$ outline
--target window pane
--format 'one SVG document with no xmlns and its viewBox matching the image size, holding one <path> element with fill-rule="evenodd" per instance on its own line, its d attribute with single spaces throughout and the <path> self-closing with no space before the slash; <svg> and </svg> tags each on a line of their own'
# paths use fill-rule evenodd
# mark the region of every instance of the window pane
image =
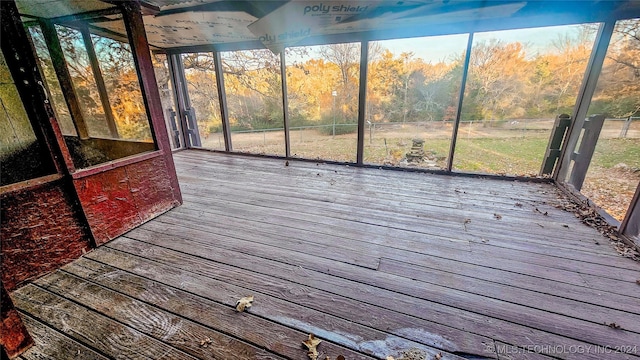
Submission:
<svg viewBox="0 0 640 360">
<path fill-rule="evenodd" d="M 190 101 L 190 112 L 197 122 L 197 127 L 203 148 L 219 150 L 224 150 L 225 146 L 220 109 L 219 104 L 214 62 L 214 58 L 212 53 L 193 53 L 189 54 L 183 54 L 182 58 Z"/>
<path fill-rule="evenodd" d="M 51 97 L 50 101 L 54 109 L 57 120 L 63 135 L 78 136 L 61 88 L 46 44 L 41 30 L 39 26 L 31 26 L 29 30 L 41 67 L 43 74 L 42 74 Z"/>
<path fill-rule="evenodd" d="M 153 53 L 152 58 L 156 79 L 157 82 L 164 115 L 165 123 L 172 149 L 182 148 L 180 140 L 181 138 L 181 129 L 178 120 L 177 109 L 175 109 L 173 86 L 169 70 L 167 55 L 163 54 Z"/>
<path fill-rule="evenodd" d="M 54 173 L 54 169 L 49 161 L 50 157 L 45 148 L 38 142 L 12 77 L 5 61 L 4 54 L 0 51 L 0 162 L 1 166 L 0 173 L 0 186 L 6 185 Z"/>
<path fill-rule="evenodd" d="M 595 36 L 594 26 L 588 24 L 478 33 L 474 35 L 468 79 L 466 86 L 453 169 L 472 172 L 534 176 L 539 173 L 555 116 L 562 113 L 571 114 L 592 49 Z"/>
<path fill-rule="evenodd" d="M 87 52 L 84 46 L 82 35 L 79 31 L 62 26 L 56 25 L 55 27 L 59 38 L 80 106 L 87 128 L 90 137 L 107 138 L 111 137 L 105 114 Z"/>
<path fill-rule="evenodd" d="M 446 164 L 456 112 L 468 35 L 457 35 L 404 39 L 370 42 L 367 94 L 367 108 L 364 155 L 365 163 L 383 164 L 397 166 L 416 166 L 428 168 L 446 168 Z"/>
<path fill-rule="evenodd" d="M 637 187 L 640 182 L 640 61 L 640 19 L 617 21 L 598 83 L 588 111 L 588 115 L 597 114 L 605 114 L 607 118 L 600 133 L 592 159 L 581 192 L 618 220 L 623 219 Z"/>
<path fill-rule="evenodd" d="M 137 73 L 129 44 L 116 40 L 92 34 L 86 43 L 81 32 L 65 27 L 56 25 L 56 29 L 81 111 L 90 139 L 81 139 L 75 136 L 65 136 L 65 140 L 74 162 L 75 167 L 79 169 L 157 149 L 151 134 L 151 129 L 141 92 Z M 95 52 L 97 66 L 93 68 L 89 55 L 92 48 Z M 103 86 L 105 95 L 103 99 L 99 88 Z M 79 121 L 76 125 L 81 126 Z"/>
<path fill-rule="evenodd" d="M 287 89 L 290 125 L 291 155 L 296 157 L 355 162 L 356 158 L 359 78 L 360 42 L 317 46 L 288 48 L 286 54 Z"/>
<path fill-rule="evenodd" d="M 91 36 L 98 61 L 106 87 L 111 108 L 118 132 L 119 138 L 130 140 L 152 141 L 150 128 L 133 58 L 129 44 L 93 34 Z"/>
<path fill-rule="evenodd" d="M 257 50 L 226 52 L 221 53 L 230 126 L 231 130 L 233 151 L 277 155 L 285 155 L 283 120 L 282 87 L 280 76 L 280 57 L 268 50 Z"/>
</svg>

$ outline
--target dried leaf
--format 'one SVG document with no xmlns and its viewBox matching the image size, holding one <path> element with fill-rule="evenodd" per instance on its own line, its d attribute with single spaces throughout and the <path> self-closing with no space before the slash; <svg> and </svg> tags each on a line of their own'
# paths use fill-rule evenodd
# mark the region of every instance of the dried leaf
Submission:
<svg viewBox="0 0 640 360">
<path fill-rule="evenodd" d="M 605 321 L 605 325 L 613 329 L 621 329 L 621 326 L 619 325 L 614 322 L 607 324 Z"/>
<path fill-rule="evenodd" d="M 467 218 L 466 218 L 463 223 L 464 230 L 467 231 L 467 224 L 471 222 L 471 219 Z"/>
<path fill-rule="evenodd" d="M 285 161 L 285 166 L 289 166 L 289 161 L 287 161 L 289 160 Z"/>
<path fill-rule="evenodd" d="M 317 338 L 312 334 L 309 334 L 309 338 L 302 343 L 307 347 L 308 351 L 307 356 L 312 360 L 317 360 L 318 355 L 317 346 L 323 341 Z"/>
<path fill-rule="evenodd" d="M 388 356 L 387 355 L 386 360 L 394 360 L 396 359 L 392 356 Z"/>
<path fill-rule="evenodd" d="M 210 344 L 212 343 L 211 339 L 208 337 L 206 337 L 206 338 L 200 341 L 200 346 L 205 348 Z"/>
<path fill-rule="evenodd" d="M 338 355 L 336 358 L 336 360 L 345 360 L 345 357 L 342 355 Z"/>
<path fill-rule="evenodd" d="M 440 351 L 438 354 L 436 354 L 434 358 L 436 359 L 434 360 L 438 360 L 442 359 L 442 355 Z"/>
<path fill-rule="evenodd" d="M 251 296 L 247 296 L 242 298 L 236 302 L 236 309 L 238 312 L 242 312 L 246 309 L 250 308 L 255 297 Z"/>
</svg>

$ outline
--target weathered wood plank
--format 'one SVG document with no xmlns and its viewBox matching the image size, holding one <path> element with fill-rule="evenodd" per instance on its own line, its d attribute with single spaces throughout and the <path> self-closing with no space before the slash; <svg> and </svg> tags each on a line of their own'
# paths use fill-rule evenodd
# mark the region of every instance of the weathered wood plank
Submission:
<svg viewBox="0 0 640 360">
<path fill-rule="evenodd" d="M 30 360 L 61 359 L 107 360 L 109 358 L 66 336 L 29 316 L 26 314 L 22 314 L 25 324 L 33 337 L 35 341 L 35 345 L 22 355 L 23 359 Z"/>
<path fill-rule="evenodd" d="M 305 339 L 306 333 L 302 331 L 312 332 L 327 342 L 323 347 L 325 353 L 332 354 L 341 353 L 345 356 L 351 354 L 348 350 L 336 348 L 332 342 L 360 351 L 371 353 L 371 349 L 364 346 L 369 341 L 387 339 L 388 345 L 373 354 L 380 356 L 386 348 L 388 356 L 395 349 L 403 349 L 423 346 L 418 343 L 374 332 L 293 303 L 288 303 L 268 295 L 256 293 L 256 299 L 253 307 L 246 313 L 240 316 L 230 311 L 236 299 L 247 294 L 247 288 L 216 280 L 175 268 L 141 259 L 131 255 L 107 249 L 101 249 L 99 261 L 117 264 L 126 271 L 104 264 L 85 259 L 66 267 L 65 270 L 87 278 L 95 279 L 105 286 L 119 286 L 121 290 L 150 302 L 190 317 L 200 314 L 202 308 L 212 315 L 198 316 L 199 321 L 243 338 L 292 358 L 304 358 L 306 353 L 300 351 L 298 340 Z M 469 340 L 492 341 L 489 339 L 470 335 L 466 335 Z M 357 337 L 363 338 L 362 344 L 357 344 L 354 340 Z M 274 320 L 291 319 L 282 323 L 270 322 Z M 131 269 L 136 275 L 129 273 Z M 421 339 L 423 343 L 429 340 Z"/>
<path fill-rule="evenodd" d="M 214 359 L 219 358 L 230 359 L 284 359 L 279 356 L 198 324 L 190 320 L 182 318 L 151 305 L 97 285 L 62 271 L 58 271 L 39 280 L 37 284 L 47 290 L 85 306 L 141 332 L 155 339 L 200 359 Z M 210 339 L 211 343 L 205 347 L 200 344 L 203 339 Z M 115 289 L 120 290 L 126 283 L 115 284 Z M 240 326 L 241 320 L 240 316 L 236 316 L 236 321 Z M 230 308 L 226 312 L 233 314 L 234 309 Z M 200 316 L 206 316 L 207 310 Z M 271 331 L 269 328 L 263 331 Z"/>
<path fill-rule="evenodd" d="M 322 241 L 320 236 L 302 238 L 296 233 L 286 233 L 274 234 L 272 240 L 264 241 L 270 234 L 261 234 L 254 228 L 244 225 L 237 228 L 226 228 L 218 223 L 218 228 L 206 231 L 207 225 L 199 225 L 194 222 L 184 222 L 180 225 L 170 222 L 165 225 L 158 221 L 129 232 L 128 236 L 143 240 L 158 236 L 180 237 L 205 244 L 209 244 L 258 256 L 263 256 L 265 252 L 260 244 L 274 243 L 279 248 L 288 249 L 288 243 L 294 243 L 304 250 L 306 245 L 309 253 L 324 258 L 349 263 L 354 262 L 344 261 L 342 257 L 333 255 L 358 251 L 373 256 L 386 257 L 385 265 L 403 262 L 418 263 L 427 267 L 423 271 L 431 274 L 428 278 L 430 282 L 450 286 L 450 277 L 460 273 L 460 281 L 468 279 L 475 284 L 483 281 L 506 284 L 502 290 L 497 290 L 498 294 L 517 291 L 521 293 L 530 290 L 542 296 L 548 295 L 571 299 L 581 303 L 594 304 L 597 311 L 600 306 L 617 309 L 640 315 L 640 303 L 637 298 L 616 294 L 599 292 L 586 287 L 546 280 L 540 278 L 442 258 L 438 256 L 416 254 L 412 252 L 393 248 L 383 248 L 363 245 L 355 246 L 351 249 L 340 245 L 340 238 L 327 238 L 327 244 L 336 243 L 334 251 L 324 253 L 312 252 L 314 241 Z M 382 264 L 378 259 L 378 270 L 383 271 Z M 402 271 L 395 271 L 395 275 L 402 275 Z M 408 268 L 407 275 L 412 273 Z M 557 304 L 554 299 L 551 304 Z"/>
<path fill-rule="evenodd" d="M 214 242 L 219 246 L 244 252 L 248 252 L 272 259 L 286 262 L 291 253 L 301 253 L 316 254 L 320 257 L 360 266 L 371 269 L 377 269 L 382 252 L 364 253 L 355 249 L 317 242 L 291 241 L 290 235 L 295 239 L 294 234 L 288 235 L 286 233 L 271 235 L 250 229 L 234 228 L 221 228 L 214 232 L 199 229 L 189 223 L 182 226 L 174 224 L 167 224 L 155 222 L 131 231 L 136 234 L 147 230 L 159 233 L 164 233 L 179 236 L 181 231 L 187 231 L 193 235 L 188 238 L 198 238 L 208 242 Z"/>
<path fill-rule="evenodd" d="M 185 227 L 190 231 L 200 230 L 208 231 L 195 239 L 206 239 L 208 235 L 217 234 L 222 236 L 262 243 L 264 237 L 273 236 L 278 242 L 279 247 L 287 248 L 287 243 L 292 242 L 305 244 L 316 243 L 334 244 L 334 251 L 317 255 L 336 260 L 341 260 L 332 256 L 336 253 L 349 252 L 359 252 L 372 256 L 384 257 L 396 261 L 417 263 L 440 272 L 459 274 L 467 277 L 501 283 L 511 287 L 527 289 L 542 293 L 559 296 L 579 301 L 640 314 L 640 303 L 636 297 L 594 290 L 588 287 L 550 280 L 535 276 L 526 275 L 494 268 L 486 264 L 480 265 L 454 260 L 436 254 L 425 254 L 417 252 L 415 248 L 410 250 L 401 249 L 383 244 L 372 244 L 362 241 L 345 241 L 344 237 L 321 235 L 315 232 L 298 229 L 294 231 L 287 227 L 241 220 L 237 219 L 227 222 L 225 215 L 216 215 L 216 226 L 207 224 L 202 217 L 181 217 L 176 218 L 164 216 L 152 223 L 143 226 L 128 235 L 134 237 L 138 232 L 151 231 L 164 234 L 185 235 L 184 230 L 179 230 Z M 582 279 L 578 273 L 577 278 Z M 394 241 L 394 245 L 400 241 Z"/>
<path fill-rule="evenodd" d="M 371 244 L 384 247 L 403 248 L 413 252 L 431 255 L 436 249 L 449 254 L 443 256 L 453 256 L 459 251 L 491 252 L 497 258 L 513 259 L 516 255 L 524 257 L 523 262 L 530 263 L 544 262 L 542 265 L 560 269 L 564 268 L 569 270 L 581 268 L 587 263 L 597 264 L 598 270 L 617 280 L 624 280 L 615 272 L 619 270 L 631 275 L 625 280 L 632 280 L 640 275 L 640 271 L 631 270 L 635 263 L 629 259 L 618 257 L 599 263 L 593 262 L 600 257 L 593 254 L 578 253 L 570 258 L 571 263 L 560 266 L 553 265 L 560 259 L 567 259 L 565 255 L 578 252 L 557 250 L 544 253 L 533 253 L 492 245 L 501 239 L 494 237 L 476 241 L 464 241 L 436 236 L 425 236 L 414 232 L 375 227 L 362 227 L 364 231 L 356 231 L 355 227 L 341 226 L 342 222 L 319 224 L 305 219 L 303 215 L 295 216 L 295 213 L 273 210 L 266 213 L 255 210 L 238 211 L 230 208 L 216 210 L 187 205 L 160 218 L 159 222 L 179 225 L 183 224 L 191 227 L 214 232 L 224 230 L 226 235 L 233 231 L 254 229 L 262 233 L 309 240 L 313 242 L 327 242 L 358 249 L 368 249 L 370 255 L 376 256 L 377 248 L 366 247 Z M 389 236 L 393 236 L 394 242 L 387 241 Z M 605 272 L 610 269 L 611 276 Z M 209 219 L 215 219 L 215 224 Z M 386 236 L 380 236 L 384 231 Z"/>
<path fill-rule="evenodd" d="M 257 260 L 253 257 L 237 253 L 229 253 L 222 249 L 211 250 L 189 243 L 189 252 L 199 254 L 197 258 L 186 254 L 143 244 L 121 238 L 108 245 L 118 249 L 225 281 L 239 281 L 261 288 L 261 292 L 270 293 L 279 281 L 308 284 L 319 290 L 342 295 L 364 302 L 373 302 L 391 310 L 484 335 L 509 343 L 522 344 L 538 343 L 545 344 L 564 344 L 567 340 L 558 340 L 557 336 L 569 334 L 580 343 L 633 343 L 640 339 L 640 335 L 626 331 L 620 332 L 601 324 L 592 323 L 486 298 L 481 300 L 470 294 L 447 289 L 440 293 L 436 286 L 425 288 L 416 282 L 409 282 L 400 278 L 377 272 L 367 275 L 357 270 L 372 271 L 350 265 L 348 270 L 337 264 L 324 270 L 334 275 L 320 273 L 321 269 L 313 269 L 313 264 L 309 266 L 294 266 L 266 260 Z M 303 301 L 299 293 L 289 301 L 295 302 Z M 184 246 L 172 242 L 169 246 L 184 250 Z M 280 291 L 273 296 L 286 296 L 288 291 Z M 204 262 L 201 258 L 212 260 Z"/>
<path fill-rule="evenodd" d="M 306 228 L 313 228 L 312 222 L 322 223 L 323 227 L 319 232 L 334 235 L 350 241 L 362 239 L 380 244 L 390 244 L 394 247 L 427 255 L 431 255 L 453 260 L 534 276 L 541 277 L 551 280 L 607 291 L 624 295 L 639 297 L 637 286 L 634 281 L 626 281 L 583 274 L 585 268 L 584 263 L 579 263 L 577 268 L 567 270 L 554 268 L 558 260 L 548 260 L 542 264 L 528 264 L 524 267 L 522 262 L 503 256 L 497 251 L 484 251 L 485 255 L 471 253 L 469 247 L 461 251 L 460 244 L 454 241 L 430 242 L 428 236 L 384 227 L 377 227 L 373 232 L 369 226 L 358 226 L 358 223 L 351 223 L 336 219 L 327 219 L 323 217 L 316 217 L 310 218 L 296 212 L 287 210 L 266 212 L 246 207 L 226 206 L 219 210 L 240 217 L 245 217 L 264 222 L 275 222 L 279 213 L 286 213 L 289 218 L 297 221 L 288 221 L 294 229 L 301 225 Z M 210 208 L 198 207 L 200 219 L 206 219 L 208 213 L 220 213 Z M 174 213 L 181 213 L 192 206 L 187 204 L 180 208 L 165 217 L 172 217 Z M 536 261 L 531 254 L 520 254 L 519 258 L 530 258 Z M 487 261 L 498 257 L 499 261 Z M 283 219 L 285 225 L 287 220 Z"/>
<path fill-rule="evenodd" d="M 335 217 L 365 223 L 431 233 L 436 229 L 445 230 L 463 236 L 469 233 L 479 236 L 490 236 L 497 233 L 505 235 L 513 232 L 516 227 L 522 235 L 530 238 L 544 240 L 552 239 L 560 233 L 569 240 L 580 243 L 584 236 L 596 236 L 602 239 L 601 235 L 594 230 L 583 225 L 573 216 L 558 222 L 553 220 L 556 214 L 568 214 L 557 209 L 544 211 L 551 215 L 545 216 L 540 213 L 534 213 L 525 221 L 510 219 L 508 214 L 500 210 L 486 211 L 471 210 L 462 212 L 457 209 L 455 214 L 449 215 L 447 210 L 443 209 L 430 210 L 425 206 L 414 205 L 414 210 L 408 209 L 409 205 L 397 204 L 392 206 L 366 196 L 348 196 L 345 201 L 336 196 L 327 197 L 320 200 L 309 199 L 305 190 L 297 190 L 303 195 L 293 196 L 289 190 L 274 194 L 261 193 L 256 189 L 262 185 L 256 184 L 244 187 L 213 187 L 205 185 L 194 186 L 185 183 L 185 193 L 196 199 L 196 203 L 213 204 L 219 200 L 232 201 L 250 205 L 281 209 L 288 209 L 331 218 Z M 229 196 L 237 193 L 243 193 L 242 197 Z M 465 228 L 464 223 L 467 219 L 472 220 Z M 496 214 L 502 218 L 496 220 Z M 487 228 L 494 229 L 491 233 Z"/>
<path fill-rule="evenodd" d="M 371 222 L 380 225 L 387 225 L 383 221 L 388 221 L 390 215 L 392 220 L 408 220 L 409 224 L 416 226 L 429 222 L 431 226 L 442 225 L 455 232 L 462 232 L 464 228 L 462 224 L 465 219 L 474 220 L 474 224 L 489 224 L 497 229 L 512 231 L 514 226 L 508 222 L 495 219 L 495 214 L 509 218 L 508 212 L 494 209 L 484 211 L 475 207 L 465 210 L 435 208 L 430 211 L 423 206 L 421 210 L 407 210 L 409 204 L 402 202 L 391 208 L 385 205 L 376 205 L 389 200 L 376 199 L 374 195 L 347 195 L 345 200 L 341 200 L 337 194 L 325 195 L 314 202 L 312 193 L 307 195 L 308 190 L 293 186 L 296 190 L 285 189 L 276 194 L 263 194 L 260 189 L 263 185 L 259 183 L 237 187 L 228 187 L 215 181 L 218 186 L 214 187 L 207 185 L 196 185 L 185 182 L 185 191 L 198 203 L 206 204 L 217 199 L 230 199 L 218 194 L 243 193 L 243 197 L 231 199 L 246 204 L 260 204 L 263 199 L 276 198 L 276 202 L 269 207 L 280 208 L 282 203 L 288 206 L 302 205 L 308 212 L 313 210 L 313 205 L 322 208 L 330 207 L 333 211 L 329 217 L 342 217 L 345 210 L 354 210 L 358 215 L 355 221 L 352 217 L 344 218 L 352 221 Z M 577 243 L 581 242 L 584 236 L 595 236 L 602 238 L 596 231 L 581 224 L 573 215 L 548 206 L 537 205 L 530 207 L 528 220 L 524 221 L 514 220 L 519 229 L 530 238 L 545 241 L 556 232 L 560 231 L 566 234 L 566 241 Z M 437 199 L 432 200 L 426 198 L 422 201 L 438 203 Z M 562 216 L 562 221 L 552 221 L 556 216 Z M 575 224 L 570 231 L 565 227 L 569 224 Z M 411 205 L 420 209 L 420 204 Z M 453 211 L 457 213 L 450 215 L 446 214 Z M 398 221 L 395 226 L 403 226 Z M 553 214 L 545 217 L 544 213 Z M 476 230 L 482 232 L 483 227 Z M 362 211 L 363 206 L 367 212 Z M 587 245 L 594 247 L 593 243 Z M 326 192 L 332 193 L 331 189 Z"/>
<path fill-rule="evenodd" d="M 390 290 L 396 291 L 428 300 L 440 299 L 439 303 L 446 304 L 486 314 L 509 321 L 521 322 L 520 316 L 526 314 L 531 322 L 538 321 L 545 324 L 544 328 L 550 328 L 546 322 L 551 321 L 568 324 L 570 329 L 579 326 L 595 330 L 607 323 L 615 322 L 628 331 L 640 332 L 640 316 L 610 309 L 600 311 L 597 306 L 537 293 L 522 289 L 496 289 L 495 285 L 490 286 L 495 290 L 482 289 L 471 292 L 463 291 L 469 288 L 473 289 L 479 281 L 469 280 L 469 285 L 465 286 L 465 278 L 449 274 L 443 274 L 450 281 L 445 286 L 432 283 L 423 289 L 415 280 L 378 272 L 374 275 L 365 269 L 326 259 L 316 259 L 311 255 L 299 254 L 286 260 L 284 255 L 277 258 L 288 265 L 275 264 L 271 265 L 271 257 L 265 260 L 245 250 L 234 248 L 233 253 L 215 243 L 211 244 L 204 239 L 201 243 L 195 239 L 201 236 L 189 237 L 188 232 L 184 230 L 182 237 L 157 234 L 148 237 L 143 241 L 184 252 L 189 247 L 188 253 L 196 253 L 205 258 L 239 267 L 246 267 L 243 262 L 234 260 L 242 257 L 249 263 L 253 263 L 253 270 L 265 269 L 267 275 L 280 276 L 273 268 L 279 268 L 281 273 L 287 273 L 291 271 L 288 267 L 302 267 L 319 272 L 316 276 L 320 278 L 332 278 L 323 274 L 332 274 L 359 281 L 361 287 L 367 284 Z M 525 306 L 518 304 L 518 297 L 531 299 L 534 304 Z M 113 246 L 118 246 L 125 239 L 119 239 Z M 512 294 L 499 294 L 504 291 L 512 291 Z M 602 336 L 610 336 L 609 332 L 602 332 Z M 489 287 L 490 283 L 486 281 L 484 287 Z M 226 252 L 226 260 L 221 258 Z M 330 279 L 335 284 L 337 279 Z M 503 301 L 499 297 L 508 298 Z M 234 253 L 239 250 L 242 254 Z M 484 291 L 484 295 L 477 294 Z M 490 310 L 495 306 L 495 311 Z M 286 278 L 291 280 L 292 276 Z"/>
<path fill-rule="evenodd" d="M 43 321 L 62 332 L 76 341 L 90 344 L 95 349 L 105 354 L 111 354 L 130 359 L 152 359 L 160 357 L 175 359 L 195 359 L 190 356 L 129 327 L 125 326 L 97 313 L 44 290 L 34 285 L 30 284 L 17 290 L 12 294 L 17 308 L 22 312 Z"/>
</svg>

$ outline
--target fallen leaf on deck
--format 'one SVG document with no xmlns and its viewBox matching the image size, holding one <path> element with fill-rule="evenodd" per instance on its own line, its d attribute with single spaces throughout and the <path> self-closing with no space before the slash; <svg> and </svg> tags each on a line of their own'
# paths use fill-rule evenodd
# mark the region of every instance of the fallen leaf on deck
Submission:
<svg viewBox="0 0 640 360">
<path fill-rule="evenodd" d="M 394 360 L 396 359 L 392 356 L 388 356 L 387 355 L 386 360 Z"/>
<path fill-rule="evenodd" d="M 442 359 L 442 355 L 443 354 L 439 353 L 435 355 L 435 360 L 439 360 Z"/>
<path fill-rule="evenodd" d="M 201 340 L 200 345 L 200 346 L 205 348 L 210 344 L 212 343 L 211 339 L 208 337 L 203 340 Z"/>
<path fill-rule="evenodd" d="M 318 355 L 317 346 L 323 341 L 317 338 L 312 334 L 309 334 L 309 338 L 302 343 L 307 347 L 308 351 L 307 356 L 312 360 L 317 360 Z"/>
<path fill-rule="evenodd" d="M 336 358 L 336 360 L 345 360 L 345 357 L 342 355 L 338 355 Z"/>
<path fill-rule="evenodd" d="M 285 166 L 289 166 L 289 161 L 285 161 Z"/>
<path fill-rule="evenodd" d="M 494 213 L 494 218 L 498 219 L 496 220 L 501 220 L 502 218 L 502 216 L 500 214 Z"/>
<path fill-rule="evenodd" d="M 236 302 L 236 309 L 238 312 L 242 312 L 246 309 L 250 308 L 255 297 L 251 296 L 247 296 L 242 298 Z"/>
</svg>

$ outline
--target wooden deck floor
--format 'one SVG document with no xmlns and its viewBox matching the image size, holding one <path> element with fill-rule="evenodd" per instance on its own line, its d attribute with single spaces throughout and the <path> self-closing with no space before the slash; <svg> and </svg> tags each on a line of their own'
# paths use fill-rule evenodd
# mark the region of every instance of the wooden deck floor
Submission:
<svg viewBox="0 0 640 360">
<path fill-rule="evenodd" d="M 639 359 L 640 348 L 640 263 L 621 257 L 597 231 L 584 225 L 571 213 L 555 208 L 559 196 L 553 185 L 433 175 L 301 162 L 241 157 L 187 150 L 174 155 L 184 198 L 184 205 L 126 234 L 65 267 L 15 291 L 12 297 L 39 345 L 22 355 L 24 359 L 110 358 L 151 359 L 308 359 L 301 343 L 310 332 L 322 339 L 319 359 L 343 355 L 346 359 L 399 358 L 408 349 L 429 359 L 491 358 L 508 359 Z M 247 295 L 255 295 L 254 306 L 244 313 L 234 312 L 235 300 Z"/>
</svg>

